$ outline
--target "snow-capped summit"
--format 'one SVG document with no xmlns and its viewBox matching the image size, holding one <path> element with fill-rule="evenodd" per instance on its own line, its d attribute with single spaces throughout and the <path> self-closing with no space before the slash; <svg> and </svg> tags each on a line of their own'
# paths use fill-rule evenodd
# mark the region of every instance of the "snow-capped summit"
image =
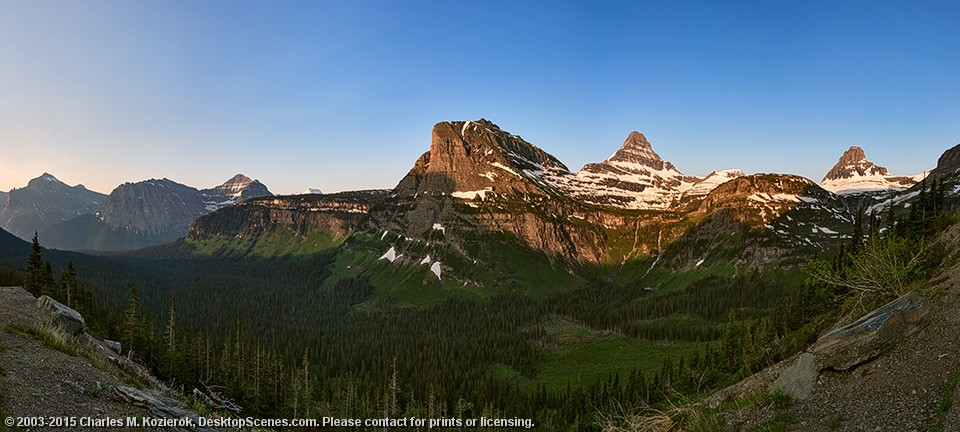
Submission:
<svg viewBox="0 0 960 432">
<path fill-rule="evenodd" d="M 323 192 L 318 188 L 308 188 L 303 191 L 300 192 L 296 195 L 302 195 L 319 194 L 323 194 Z"/>
<path fill-rule="evenodd" d="M 215 210 L 228 205 L 233 205 L 240 201 L 257 197 L 274 195 L 263 184 L 242 174 L 237 174 L 222 184 L 213 188 L 200 190 L 202 198 L 207 206 L 208 210 Z"/>
<path fill-rule="evenodd" d="M 877 165 L 867 159 L 863 148 L 852 146 L 843 153 L 838 162 L 824 177 L 819 186 L 837 194 L 850 194 L 854 193 L 905 189 L 917 183 L 923 175 L 907 177 L 891 175 L 885 167 Z"/>
<path fill-rule="evenodd" d="M 690 186 L 695 179 L 686 177 L 671 163 L 662 159 L 652 148 L 651 144 L 642 133 L 635 131 L 630 133 L 620 148 L 604 162 L 587 164 L 571 179 L 565 183 L 572 194 L 590 203 L 632 209 L 665 209 L 671 206 L 681 193 Z"/>
</svg>

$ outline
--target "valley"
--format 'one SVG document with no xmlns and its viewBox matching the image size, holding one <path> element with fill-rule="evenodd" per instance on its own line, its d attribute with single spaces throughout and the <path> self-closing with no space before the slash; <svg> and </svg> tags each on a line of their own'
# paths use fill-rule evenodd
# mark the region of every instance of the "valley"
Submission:
<svg viewBox="0 0 960 432">
<path fill-rule="evenodd" d="M 821 183 L 790 174 L 746 174 L 738 170 L 721 170 L 704 177 L 687 176 L 659 157 L 643 134 L 632 132 L 611 158 L 573 173 L 554 156 L 482 119 L 468 122 L 441 122 L 433 127 L 430 147 L 393 189 L 273 196 L 261 183 L 239 175 L 217 188 L 199 190 L 164 179 L 123 184 L 85 214 L 38 229 L 52 278 L 71 263 L 92 300 L 80 307 L 96 333 L 119 341 L 164 382 L 190 387 L 200 381 L 223 386 L 227 395 L 255 416 L 374 418 L 389 415 L 521 417 L 549 430 L 600 430 L 602 414 L 623 406 L 662 406 L 705 396 L 797 353 L 849 309 L 847 292 L 811 279 L 811 268 L 846 269 L 864 246 L 885 237 L 924 245 L 957 220 L 960 147 L 949 148 L 926 176 L 895 176 L 867 160 L 862 149 L 848 149 Z M 1 285 L 31 284 L 30 244 L 5 232 L 0 238 Z M 940 261 L 924 255 L 923 271 L 913 269 L 908 282 L 919 288 L 935 275 Z M 57 281 L 32 283 L 34 291 L 64 296 L 64 288 Z"/>
</svg>

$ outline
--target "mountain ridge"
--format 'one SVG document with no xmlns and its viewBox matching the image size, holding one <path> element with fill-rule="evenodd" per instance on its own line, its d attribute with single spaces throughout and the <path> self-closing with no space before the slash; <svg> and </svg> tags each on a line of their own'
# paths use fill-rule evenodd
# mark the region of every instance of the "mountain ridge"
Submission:
<svg viewBox="0 0 960 432">
<path fill-rule="evenodd" d="M 50 226 L 92 211 L 108 196 L 88 189 L 81 184 L 69 186 L 50 174 L 45 172 L 40 176 L 30 180 L 25 187 L 12 189 L 0 198 L 0 227 L 23 239 L 30 239 L 34 233 Z"/>
<path fill-rule="evenodd" d="M 263 183 L 238 174 L 217 187 L 200 190 L 166 178 L 129 182 L 119 185 L 90 213 L 49 226 L 42 233 L 46 244 L 51 247 L 72 250 L 114 250 L 133 249 L 170 242 L 187 234 L 192 223 L 205 214 L 250 198 L 272 195 Z"/>
</svg>

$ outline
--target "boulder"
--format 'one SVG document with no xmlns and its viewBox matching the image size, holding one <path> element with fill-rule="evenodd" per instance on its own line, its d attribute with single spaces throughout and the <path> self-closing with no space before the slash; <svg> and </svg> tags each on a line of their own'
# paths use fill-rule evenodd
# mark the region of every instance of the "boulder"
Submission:
<svg viewBox="0 0 960 432">
<path fill-rule="evenodd" d="M 54 323 L 69 333 L 76 336 L 82 334 L 87 328 L 85 321 L 79 312 L 60 303 L 48 296 L 45 295 L 38 298 L 36 304 L 38 308 L 48 313 Z"/>
<path fill-rule="evenodd" d="M 115 353 L 120 354 L 122 346 L 121 342 L 117 341 L 109 340 L 105 339 L 101 342 L 107 347 Z"/>
<path fill-rule="evenodd" d="M 812 346 L 811 351 L 816 358 L 817 369 L 846 370 L 874 358 L 899 341 L 914 333 L 925 325 L 929 309 L 928 301 L 911 292 L 870 313 L 848 325 L 833 331 L 822 337 Z"/>
<path fill-rule="evenodd" d="M 808 398 L 812 393 L 819 374 L 816 365 L 815 356 L 807 351 L 798 356 L 792 365 L 785 369 L 771 386 L 770 391 L 781 391 L 795 399 L 803 400 Z"/>
<path fill-rule="evenodd" d="M 178 419 L 190 423 L 180 425 L 174 429 L 178 431 L 213 431 L 213 429 L 199 426 L 200 422 L 198 414 L 187 407 L 184 403 L 155 391 L 147 391 L 125 386 L 119 386 L 114 389 L 114 398 L 148 410 L 156 417 L 167 419 Z"/>
</svg>

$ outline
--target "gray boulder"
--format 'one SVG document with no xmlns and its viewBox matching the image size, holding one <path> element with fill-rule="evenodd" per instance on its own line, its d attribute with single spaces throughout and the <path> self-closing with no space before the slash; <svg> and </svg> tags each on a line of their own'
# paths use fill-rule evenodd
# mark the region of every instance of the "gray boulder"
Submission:
<svg viewBox="0 0 960 432">
<path fill-rule="evenodd" d="M 782 391 L 793 398 L 802 400 L 806 399 L 810 396 L 814 389 L 819 373 L 817 369 L 814 355 L 808 352 L 804 352 L 797 357 L 794 363 L 783 371 L 772 385 L 770 391 Z"/>
<path fill-rule="evenodd" d="M 122 346 L 121 342 L 117 341 L 109 340 L 105 339 L 101 342 L 106 346 L 115 353 L 119 354 L 121 351 Z"/>
<path fill-rule="evenodd" d="M 46 312 L 50 315 L 52 321 L 70 334 L 77 336 L 83 333 L 87 327 L 85 321 L 79 312 L 60 303 L 48 296 L 45 295 L 38 298 L 36 304 L 38 308 Z"/>
<path fill-rule="evenodd" d="M 846 370 L 874 358 L 899 341 L 921 329 L 925 325 L 930 305 L 922 298 L 911 292 L 895 300 L 848 325 L 833 331 L 822 337 L 810 348 L 816 358 L 817 370 L 823 370 L 829 368 L 836 370 Z"/>
<path fill-rule="evenodd" d="M 207 427 L 200 426 L 200 416 L 195 412 L 191 410 L 183 403 L 156 391 L 148 390 L 141 390 L 126 386 L 119 386 L 114 389 L 114 398 L 149 410 L 155 417 L 174 420 L 180 420 L 186 424 L 180 424 L 173 430 L 182 431 L 214 431 Z"/>
</svg>

